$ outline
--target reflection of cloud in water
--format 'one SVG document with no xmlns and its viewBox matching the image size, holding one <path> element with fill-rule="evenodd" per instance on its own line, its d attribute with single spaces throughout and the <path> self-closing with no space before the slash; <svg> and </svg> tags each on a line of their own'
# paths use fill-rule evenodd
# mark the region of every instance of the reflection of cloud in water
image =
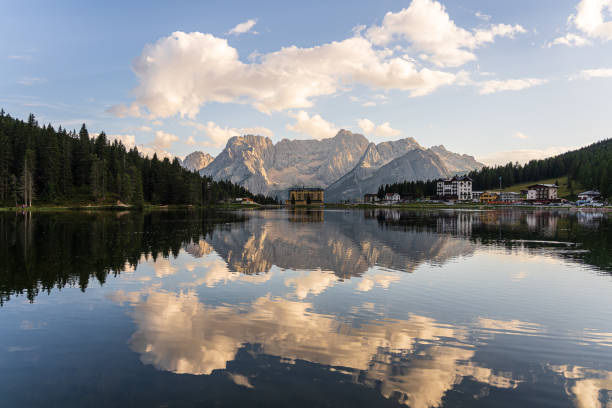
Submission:
<svg viewBox="0 0 612 408">
<path fill-rule="evenodd" d="M 135 304 L 139 302 L 141 297 L 141 293 L 137 291 L 127 292 L 123 290 L 119 290 L 109 294 L 105 297 L 123 306 L 124 303 Z"/>
<path fill-rule="evenodd" d="M 302 273 L 298 276 L 285 279 L 285 285 L 289 287 L 295 287 L 295 291 L 294 293 L 297 298 L 302 299 L 306 298 L 311 293 L 316 296 L 321 293 L 326 289 L 331 286 L 339 280 L 332 272 L 326 271 L 317 270 L 307 273 Z"/>
<path fill-rule="evenodd" d="M 152 291 L 136 305 L 131 313 L 138 329 L 130 341 L 132 349 L 140 354 L 143 363 L 176 373 L 209 374 L 214 370 L 226 368 L 227 362 L 232 361 L 241 347 L 246 344 L 260 344 L 262 353 L 279 357 L 285 361 L 303 360 L 328 366 L 343 367 L 351 373 L 354 381 L 376 387 L 380 384 L 382 394 L 387 398 L 399 392 L 402 401 L 415 407 L 439 406 L 443 395 L 466 376 L 495 387 L 514 388 L 518 383 L 505 373 L 498 373 L 469 361 L 474 355 L 474 350 L 466 344 L 467 336 L 465 330 L 441 324 L 428 317 L 412 315 L 406 320 L 386 320 L 362 324 L 358 327 L 337 320 L 330 316 L 311 312 L 312 304 L 262 296 L 250 305 L 209 307 L 201 303 L 194 292 L 178 294 Z"/>
<path fill-rule="evenodd" d="M 231 373 L 228 373 L 229 378 L 237 385 L 252 389 L 254 388 L 247 377 L 243 375 Z"/>
<path fill-rule="evenodd" d="M 585 329 L 581 336 L 583 341 L 587 344 L 594 343 L 601 346 L 612 347 L 612 333 L 602 332 L 592 329 Z"/>
<path fill-rule="evenodd" d="M 378 286 L 384 289 L 388 289 L 391 283 L 397 282 L 401 280 L 400 276 L 395 273 L 375 273 L 373 274 L 369 274 L 362 278 L 357 287 L 357 291 L 365 292 L 369 291 L 375 287 L 373 286 Z"/>
<path fill-rule="evenodd" d="M 242 281 L 256 284 L 269 281 L 273 275 L 272 273 L 264 274 L 247 275 L 237 272 L 231 272 L 228 268 L 226 263 L 220 259 L 212 259 L 207 258 L 193 267 L 192 271 L 202 268 L 205 270 L 204 275 L 192 282 L 182 284 L 181 286 L 190 287 L 195 287 L 204 285 L 210 288 L 214 287 L 220 284 L 226 284 L 233 281 Z"/>
<path fill-rule="evenodd" d="M 564 365 L 553 365 L 549 368 L 554 372 L 563 376 L 566 381 L 566 392 L 575 399 L 576 404 L 578 408 L 603 408 L 612 406 L 612 400 L 609 395 L 604 402 L 600 401 L 602 391 L 612 391 L 612 372 L 609 371 L 590 369 L 578 366 Z"/>
<path fill-rule="evenodd" d="M 154 270 L 155 276 L 159 278 L 164 278 L 164 277 L 173 275 L 178 272 L 178 268 L 175 267 L 169 259 L 159 256 L 154 260 L 152 257 L 146 260 L 147 263 L 152 266 Z"/>
<path fill-rule="evenodd" d="M 495 333 L 501 334 L 520 335 L 524 336 L 529 335 L 537 335 L 543 333 L 543 327 L 539 324 L 521 321 L 516 319 L 508 321 L 485 318 L 479 318 L 477 322 L 477 327 Z"/>
</svg>

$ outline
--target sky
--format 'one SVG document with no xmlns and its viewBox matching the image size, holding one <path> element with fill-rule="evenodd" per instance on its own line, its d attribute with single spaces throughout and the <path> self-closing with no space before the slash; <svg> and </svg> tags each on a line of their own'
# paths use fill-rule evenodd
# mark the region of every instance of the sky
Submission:
<svg viewBox="0 0 612 408">
<path fill-rule="evenodd" d="M 274 140 L 331 138 L 340 128 L 362 133 L 373 142 L 413 137 L 424 147 L 443 144 L 448 150 L 469 154 L 488 164 L 544 157 L 611 137 L 612 122 L 612 0 L 523 0 L 301 1 L 196 1 L 162 2 L 154 1 L 56 2 L 23 0 L 3 3 L 0 24 L 0 107 L 13 116 L 25 119 L 33 112 L 40 123 L 78 130 L 84 122 L 93 135 L 101 131 L 146 153 L 183 157 L 195 149 L 217 155 L 231 136 L 258 133 Z"/>
</svg>

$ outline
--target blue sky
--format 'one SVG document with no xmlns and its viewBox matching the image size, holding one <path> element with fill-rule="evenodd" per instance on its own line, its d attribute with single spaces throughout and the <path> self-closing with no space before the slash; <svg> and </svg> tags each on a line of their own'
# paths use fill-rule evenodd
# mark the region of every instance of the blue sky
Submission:
<svg viewBox="0 0 612 408">
<path fill-rule="evenodd" d="M 441 1 L 417 0 L 365 2 L 226 2 L 139 2 L 25 1 L 5 3 L 0 18 L 0 107 L 19 118 L 35 112 L 40 122 L 77 129 L 83 121 L 94 134 L 102 130 L 142 149 L 183 156 L 196 149 L 217 154 L 231 135 L 257 132 L 277 140 L 331 137 L 340 127 L 364 134 L 374 142 L 412 136 L 424 146 L 443 144 L 450 150 L 471 154 L 489 163 L 540 157 L 610 137 L 612 82 L 612 0 Z"/>
</svg>

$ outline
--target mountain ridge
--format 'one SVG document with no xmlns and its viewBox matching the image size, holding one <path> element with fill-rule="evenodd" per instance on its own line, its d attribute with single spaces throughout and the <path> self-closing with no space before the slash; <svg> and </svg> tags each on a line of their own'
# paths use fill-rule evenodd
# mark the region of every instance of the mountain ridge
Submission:
<svg viewBox="0 0 612 408">
<path fill-rule="evenodd" d="M 216 180 L 228 180 L 241 185 L 253 192 L 283 197 L 291 186 L 301 185 L 326 188 L 326 201 L 337 201 L 360 198 L 364 191 L 371 189 L 374 182 L 390 183 L 407 180 L 416 180 L 449 176 L 456 173 L 465 173 L 483 166 L 471 156 L 450 152 L 441 145 L 426 149 L 411 137 L 374 144 L 363 135 L 342 129 L 333 137 L 320 140 L 297 140 L 283 139 L 275 144 L 269 137 L 254 135 L 235 136 L 229 139 L 223 151 L 209 164 L 200 170 L 200 174 L 209 176 Z"/>
</svg>

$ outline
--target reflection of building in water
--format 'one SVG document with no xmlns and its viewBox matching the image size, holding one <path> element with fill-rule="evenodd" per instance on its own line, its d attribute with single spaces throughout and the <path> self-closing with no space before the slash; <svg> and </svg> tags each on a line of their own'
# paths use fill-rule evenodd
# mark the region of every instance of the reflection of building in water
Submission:
<svg viewBox="0 0 612 408">
<path fill-rule="evenodd" d="M 319 204 L 323 204 L 324 200 L 324 190 L 321 188 L 306 188 L 293 188 L 289 190 L 289 198 L 286 203 L 292 205 L 304 205 Z"/>
<path fill-rule="evenodd" d="M 299 222 L 303 223 L 314 222 L 324 222 L 324 212 L 323 210 L 299 208 L 293 208 L 288 211 L 288 220 L 291 222 Z"/>
<path fill-rule="evenodd" d="M 544 212 L 535 211 L 528 213 L 525 218 L 529 231 L 537 231 L 543 235 L 549 237 L 554 236 L 557 230 L 557 223 L 560 215 L 544 211 Z"/>
<path fill-rule="evenodd" d="M 576 214 L 577 220 L 580 225 L 587 227 L 594 228 L 598 227 L 601 222 L 604 218 L 604 213 L 600 212 L 592 212 L 578 211 Z"/>
<path fill-rule="evenodd" d="M 474 213 L 459 212 L 450 217 L 437 217 L 437 227 L 436 232 L 444 234 L 449 234 L 468 237 L 472 236 L 472 226 L 474 222 Z"/>
</svg>

